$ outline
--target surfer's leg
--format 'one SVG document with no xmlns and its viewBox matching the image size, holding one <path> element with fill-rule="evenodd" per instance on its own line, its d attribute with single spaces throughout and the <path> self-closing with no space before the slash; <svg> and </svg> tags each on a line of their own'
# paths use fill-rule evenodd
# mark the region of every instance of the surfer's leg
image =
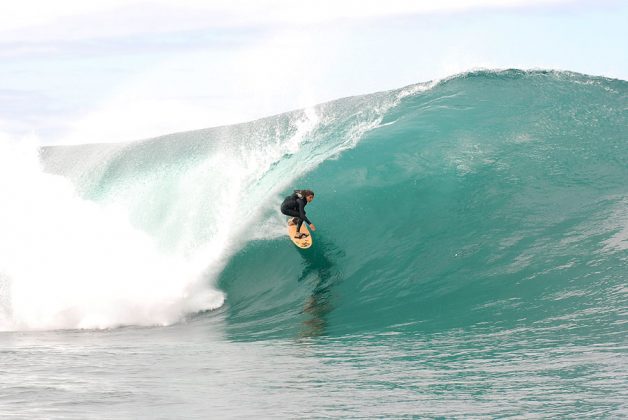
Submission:
<svg viewBox="0 0 628 420">
<path fill-rule="evenodd" d="M 300 215 L 298 211 L 299 210 L 285 209 L 281 209 L 282 214 L 293 217 L 297 217 L 297 219 Z"/>
<path fill-rule="evenodd" d="M 298 217 L 298 221 L 296 229 L 297 234 L 299 237 L 300 238 L 304 237 L 309 236 L 309 234 L 304 232 L 300 232 L 302 224 L 303 224 L 304 220 L 299 218 Z"/>
<path fill-rule="evenodd" d="M 281 209 L 281 212 L 287 216 L 292 216 L 292 220 L 291 221 L 293 225 L 296 225 L 299 218 L 299 212 L 295 210 L 285 209 Z"/>
<path fill-rule="evenodd" d="M 303 220 L 299 218 L 300 214 L 297 210 L 285 209 L 281 209 L 282 213 L 285 215 L 293 217 L 292 222 L 292 224 L 297 224 L 298 222 L 297 232 L 299 232 L 301 224 L 303 223 Z"/>
</svg>

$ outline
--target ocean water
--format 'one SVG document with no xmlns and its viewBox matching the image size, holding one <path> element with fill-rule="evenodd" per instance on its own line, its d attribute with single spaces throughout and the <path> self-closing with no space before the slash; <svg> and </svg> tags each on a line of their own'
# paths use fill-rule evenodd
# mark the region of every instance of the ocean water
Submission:
<svg viewBox="0 0 628 420">
<path fill-rule="evenodd" d="M 511 417 L 628 418 L 628 82 L 567 72 L 506 70 L 471 72 L 386 92 L 348 98 L 244 124 L 186 132 L 138 142 L 31 149 L 9 142 L 0 143 L 0 190 L 4 198 L 0 216 L 0 418 L 155 419 L 282 417 L 405 418 L 413 417 L 480 418 Z M 317 198 L 305 209 L 317 228 L 312 249 L 299 251 L 285 236 L 285 219 L 278 210 L 281 199 L 295 188 L 313 188 Z"/>
</svg>

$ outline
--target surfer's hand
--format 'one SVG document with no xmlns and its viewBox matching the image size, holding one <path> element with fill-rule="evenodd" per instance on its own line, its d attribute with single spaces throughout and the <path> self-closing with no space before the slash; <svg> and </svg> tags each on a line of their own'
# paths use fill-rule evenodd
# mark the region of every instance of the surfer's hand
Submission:
<svg viewBox="0 0 628 420">
<path fill-rule="evenodd" d="M 310 229 L 313 231 L 317 230 L 316 229 L 314 225 L 312 224 L 310 224 Z"/>
</svg>

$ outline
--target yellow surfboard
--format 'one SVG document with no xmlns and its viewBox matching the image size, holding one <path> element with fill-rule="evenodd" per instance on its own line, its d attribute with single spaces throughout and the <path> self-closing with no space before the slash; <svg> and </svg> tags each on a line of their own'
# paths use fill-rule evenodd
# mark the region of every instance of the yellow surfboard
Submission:
<svg viewBox="0 0 628 420">
<path fill-rule="evenodd" d="M 306 249 L 312 246 L 312 238 L 310 233 L 306 226 L 305 221 L 302 225 L 300 231 L 302 233 L 306 233 L 309 235 L 300 239 L 294 237 L 296 233 L 296 225 L 291 223 L 291 219 L 288 219 L 288 234 L 293 243 L 298 247 L 302 249 Z"/>
</svg>

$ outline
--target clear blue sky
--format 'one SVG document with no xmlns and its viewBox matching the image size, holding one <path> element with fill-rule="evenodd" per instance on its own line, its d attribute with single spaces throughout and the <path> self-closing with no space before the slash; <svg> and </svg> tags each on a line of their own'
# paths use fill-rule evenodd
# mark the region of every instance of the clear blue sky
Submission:
<svg viewBox="0 0 628 420">
<path fill-rule="evenodd" d="M 230 1 L 116 0 L 84 2 L 73 0 L 46 3 L 40 0 L 23 0 L 17 4 L 0 6 L 0 134 L 14 139 L 33 134 L 41 144 L 89 143 L 133 140 L 179 131 L 245 121 L 350 95 L 369 93 L 440 78 L 475 68 L 551 68 L 628 79 L 628 1 L 511 0 L 355 1 L 234 0 Z"/>
</svg>

